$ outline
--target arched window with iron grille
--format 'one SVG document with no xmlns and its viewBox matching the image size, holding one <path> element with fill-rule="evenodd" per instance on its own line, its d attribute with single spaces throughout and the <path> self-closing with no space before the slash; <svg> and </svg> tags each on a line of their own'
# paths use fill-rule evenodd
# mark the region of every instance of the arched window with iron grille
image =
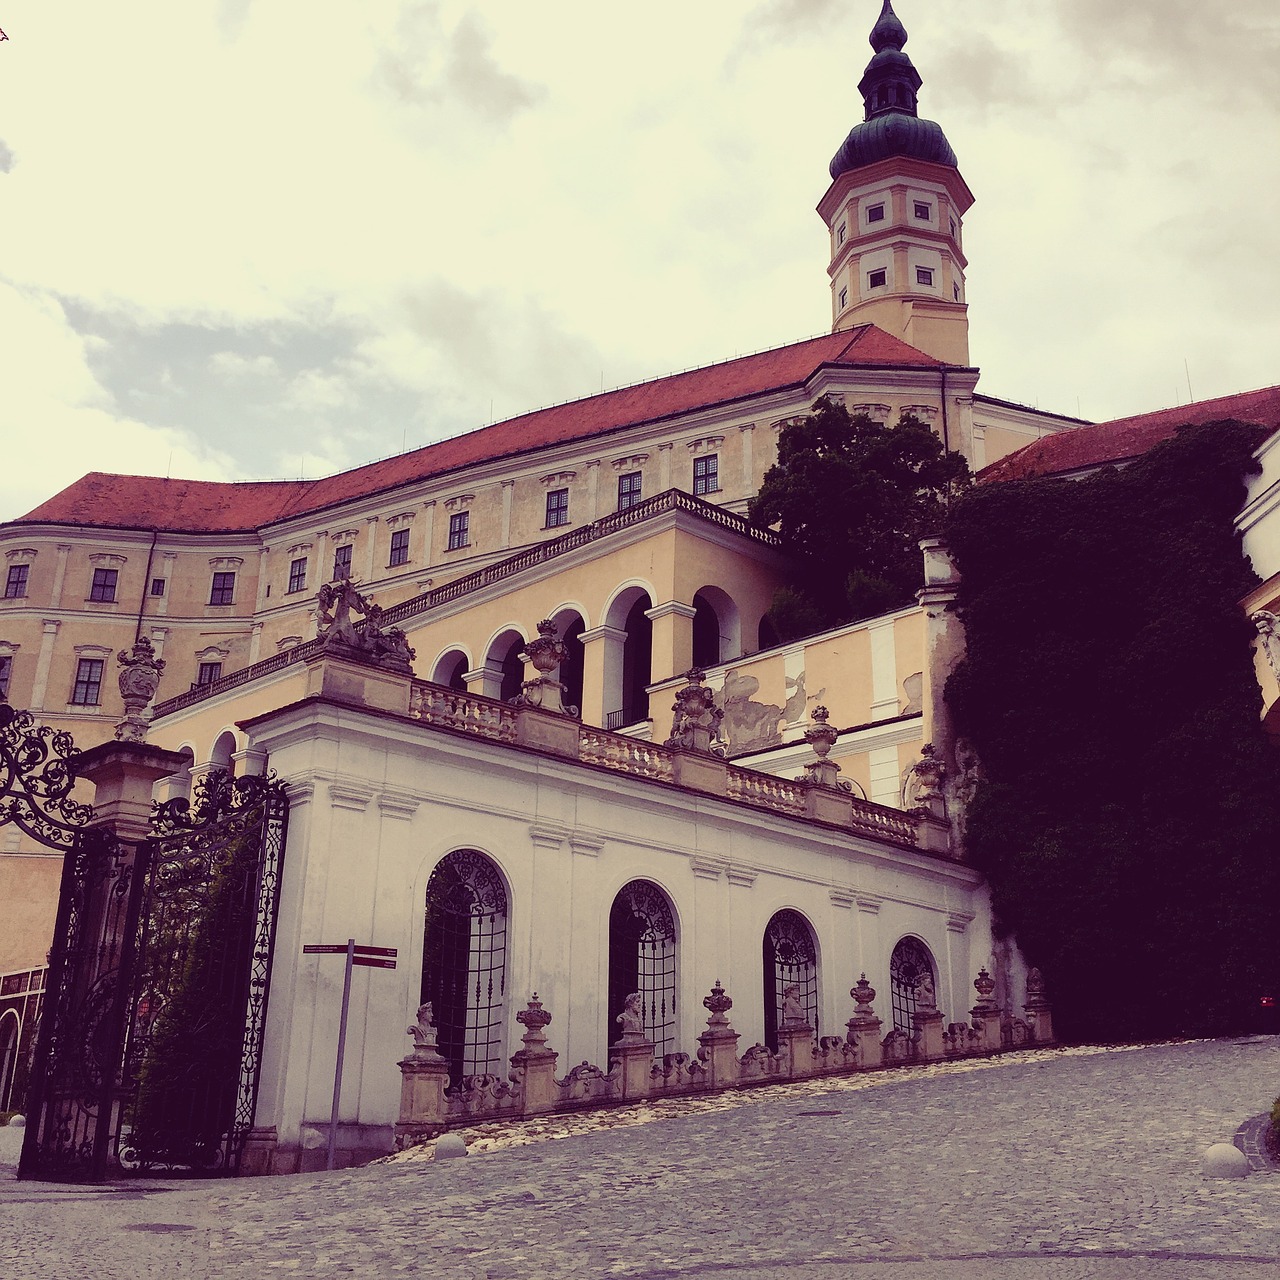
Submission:
<svg viewBox="0 0 1280 1280">
<path fill-rule="evenodd" d="M 816 945 L 812 931 L 804 917 L 794 910 L 785 909 L 774 913 L 764 930 L 763 947 L 765 1042 L 775 1053 L 778 1048 L 777 1032 L 781 1021 L 784 996 L 787 986 L 798 986 L 801 1006 L 809 1026 L 818 1034 L 818 981 Z"/>
<path fill-rule="evenodd" d="M 438 864 L 427 883 L 421 1002 L 432 1002 L 440 1054 L 449 1062 L 451 1085 L 473 1074 L 496 1074 L 502 1071 L 508 897 L 499 871 L 490 859 L 473 849 L 459 849 L 451 853 Z"/>
<path fill-rule="evenodd" d="M 634 880 L 625 885 L 616 896 L 610 912 L 609 933 L 608 1026 L 610 1044 L 617 1039 L 620 1029 L 616 1020 L 628 996 L 637 992 L 642 996 L 645 1035 L 653 1041 L 656 1058 L 675 1051 L 676 1020 L 677 942 L 674 915 L 668 898 L 656 885 L 644 880 Z"/>
<path fill-rule="evenodd" d="M 926 972 L 937 987 L 937 972 L 929 948 L 917 938 L 909 936 L 902 938 L 894 948 L 890 962 L 891 997 L 894 1029 L 910 1035 L 914 1034 L 914 1016 L 916 1008 L 916 981 Z"/>
</svg>

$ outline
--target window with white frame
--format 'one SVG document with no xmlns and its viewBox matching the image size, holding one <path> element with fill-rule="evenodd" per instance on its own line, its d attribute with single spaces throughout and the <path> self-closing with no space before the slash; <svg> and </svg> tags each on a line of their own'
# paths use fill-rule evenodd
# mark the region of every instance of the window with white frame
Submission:
<svg viewBox="0 0 1280 1280">
<path fill-rule="evenodd" d="M 448 550 L 462 549 L 469 545 L 469 511 L 456 512 L 450 516 L 447 547 Z"/>
<path fill-rule="evenodd" d="M 887 283 L 887 269 L 882 269 L 871 270 L 868 274 L 868 288 L 872 289 L 885 287 Z"/>
<path fill-rule="evenodd" d="M 213 573 L 209 601 L 209 605 L 223 606 L 230 605 L 234 603 L 236 573 L 220 571 Z"/>
<path fill-rule="evenodd" d="M 94 568 L 89 599 L 92 602 L 106 603 L 115 601 L 118 582 L 118 570 L 110 569 Z"/>
<path fill-rule="evenodd" d="M 934 282 L 934 271 L 932 268 L 916 267 L 916 278 L 917 284 L 924 286 L 932 287 Z"/>
<path fill-rule="evenodd" d="M 105 659 L 96 658 L 81 658 L 78 662 L 75 680 L 69 701 L 74 705 L 96 706 L 100 704 Z"/>
<path fill-rule="evenodd" d="M 389 567 L 393 567 L 405 564 L 409 561 L 409 550 L 410 530 L 406 528 L 392 530 L 390 542 Z"/>
<path fill-rule="evenodd" d="M 866 212 L 866 221 L 869 223 L 877 223 L 885 220 L 886 214 L 886 208 L 884 203 L 879 203 L 868 206 Z"/>
<path fill-rule="evenodd" d="M 569 490 L 564 488 L 547 491 L 546 499 L 545 527 L 550 528 L 569 524 Z"/>
</svg>

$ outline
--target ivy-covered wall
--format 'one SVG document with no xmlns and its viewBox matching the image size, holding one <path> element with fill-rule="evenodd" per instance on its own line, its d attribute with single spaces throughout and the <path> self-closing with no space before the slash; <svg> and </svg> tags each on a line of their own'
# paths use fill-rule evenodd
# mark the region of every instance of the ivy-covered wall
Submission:
<svg viewBox="0 0 1280 1280">
<path fill-rule="evenodd" d="M 1263 992 L 1280 994 L 1280 751 L 1264 736 L 1251 655 L 1252 629 L 1238 603 L 1256 580 L 1233 529 L 1259 436 L 1255 427 L 1218 423 L 1184 429 L 1131 466 L 1075 480 L 1039 479 L 976 487 L 953 508 L 946 531 L 962 575 L 959 609 L 966 629 L 967 655 L 946 686 L 958 734 L 973 743 L 984 771 L 968 817 L 968 854 L 990 879 L 998 922 L 1045 973 L 1059 1031 L 1068 1038 L 1218 1033 L 1250 1028 Z"/>
</svg>

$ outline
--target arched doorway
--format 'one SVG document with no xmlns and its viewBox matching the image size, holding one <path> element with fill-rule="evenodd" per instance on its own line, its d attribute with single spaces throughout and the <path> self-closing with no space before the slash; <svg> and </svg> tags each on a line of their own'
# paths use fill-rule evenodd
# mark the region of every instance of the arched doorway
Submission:
<svg viewBox="0 0 1280 1280">
<path fill-rule="evenodd" d="M 15 1101 L 22 1101 L 13 1098 L 13 1086 L 17 1068 L 21 1026 L 17 1013 L 10 1008 L 0 1015 L 0 1111 L 15 1109 L 14 1105 Z"/>
<path fill-rule="evenodd" d="M 440 1054 L 449 1062 L 451 1085 L 470 1075 L 501 1073 L 504 1064 L 503 1045 L 508 900 L 503 880 L 494 862 L 474 849 L 459 849 L 446 856 L 433 871 L 426 890 L 421 1001 L 432 1003 Z"/>
<path fill-rule="evenodd" d="M 634 880 L 623 886 L 613 901 L 609 922 L 608 1039 L 611 1044 L 620 1033 L 617 1019 L 629 994 L 639 993 L 642 998 L 645 1035 L 653 1041 L 656 1058 L 676 1050 L 677 944 L 674 914 L 668 897 L 657 885 L 645 880 Z"/>
<path fill-rule="evenodd" d="M 808 1025 L 818 1034 L 819 1001 L 816 942 L 809 924 L 799 912 L 784 908 L 773 915 L 766 926 L 763 938 L 763 957 L 765 1041 L 774 1052 L 778 1049 L 777 1033 L 782 1017 L 784 993 L 789 986 L 798 986 L 801 1007 Z"/>
<path fill-rule="evenodd" d="M 914 1016 L 916 1009 L 916 984 L 922 975 L 927 974 L 937 989 L 937 970 L 928 947 L 921 940 L 907 935 L 899 941 L 892 952 L 890 963 L 890 976 L 891 998 L 894 1029 L 910 1035 L 914 1034 Z"/>
<path fill-rule="evenodd" d="M 442 685 L 460 693 L 467 693 L 467 684 L 464 677 L 469 667 L 469 660 L 466 654 L 458 649 L 449 649 L 437 660 L 431 676 L 431 682 Z"/>
</svg>

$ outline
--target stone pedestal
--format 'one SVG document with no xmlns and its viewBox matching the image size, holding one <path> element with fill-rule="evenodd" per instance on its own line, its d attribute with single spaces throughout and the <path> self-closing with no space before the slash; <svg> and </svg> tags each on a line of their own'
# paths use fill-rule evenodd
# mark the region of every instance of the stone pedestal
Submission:
<svg viewBox="0 0 1280 1280">
<path fill-rule="evenodd" d="M 262 1176 L 276 1174 L 276 1151 L 278 1143 L 278 1135 L 275 1126 L 260 1128 L 254 1127 L 248 1135 L 242 1152 L 239 1172 L 240 1176 Z"/>
<path fill-rule="evenodd" d="M 306 674 L 306 695 L 323 696 L 337 701 L 404 714 L 408 713 L 412 675 L 389 670 L 343 655 L 340 649 L 332 649 L 304 659 Z"/>
<path fill-rule="evenodd" d="M 519 1082 L 522 1094 L 522 1114 L 536 1114 L 552 1110 L 558 1102 L 559 1093 L 555 1078 L 555 1071 L 558 1054 L 547 1047 L 545 1029 L 552 1020 L 552 1015 L 544 1009 L 535 991 L 526 1009 L 516 1015 L 517 1019 L 526 1029 L 523 1039 L 524 1047 L 513 1056 L 511 1078 Z"/>
<path fill-rule="evenodd" d="M 936 1009 L 917 1010 L 914 1016 L 915 1038 L 917 1055 L 923 1062 L 939 1059 L 945 1056 L 944 1038 L 945 1024 L 944 1015 Z"/>
<path fill-rule="evenodd" d="M 932 813 L 918 815 L 917 840 L 918 846 L 925 851 L 938 854 L 952 854 L 951 828 L 950 823 L 944 818 Z"/>
<path fill-rule="evenodd" d="M 185 768 L 188 759 L 180 753 L 137 742 L 110 741 L 89 749 L 79 756 L 74 767 L 75 775 L 95 786 L 93 826 L 110 828 L 118 838 L 134 844 L 149 836 L 153 788 L 156 782 Z"/>
<path fill-rule="evenodd" d="M 882 1030 L 883 1024 L 881 1018 L 872 1015 L 856 1015 L 847 1022 L 847 1032 L 846 1041 L 857 1049 L 857 1065 L 864 1069 L 876 1068 L 883 1064 Z"/>
<path fill-rule="evenodd" d="M 519 711 L 516 723 L 516 740 L 518 744 L 550 752 L 560 756 L 577 759 L 579 754 L 579 722 L 565 715 L 530 706 L 522 706 Z"/>
<path fill-rule="evenodd" d="M 674 754 L 674 780 L 677 784 L 712 795 L 723 796 L 727 794 L 728 766 L 726 759 L 697 752 L 680 750 Z"/>
<path fill-rule="evenodd" d="M 793 1078 L 807 1077 L 814 1073 L 813 1046 L 813 1029 L 806 1024 L 796 1025 L 784 1024 L 777 1032 L 779 1055 L 782 1057 L 787 1075 Z"/>
<path fill-rule="evenodd" d="M 710 1011 L 707 1028 L 699 1037 L 699 1059 L 707 1068 L 709 1089 L 722 1089 L 736 1085 L 740 1076 L 736 1045 L 740 1037 L 730 1024 L 727 1015 L 733 1003 L 718 981 L 702 1004 Z"/>
<path fill-rule="evenodd" d="M 1034 1041 L 1037 1045 L 1053 1045 L 1055 1040 L 1051 1009 L 1046 1001 L 1033 1001 L 1029 998 L 1028 1003 L 1024 1006 L 1025 1020 L 1032 1033 Z"/>
<path fill-rule="evenodd" d="M 619 1092 L 615 1095 L 619 1100 L 634 1101 L 645 1097 L 649 1094 L 650 1076 L 654 1060 L 653 1043 L 642 1036 L 627 1033 L 616 1043 L 610 1047 L 610 1061 L 619 1065 Z"/>
<path fill-rule="evenodd" d="M 401 1148 L 437 1134 L 443 1129 L 447 1116 L 445 1093 L 449 1078 L 449 1065 L 434 1049 L 424 1046 L 417 1049 L 398 1064 L 402 1073 L 402 1093 L 399 1119 L 395 1127 L 396 1147 Z"/>
<path fill-rule="evenodd" d="M 1001 1013 L 998 1007 L 980 1002 L 971 1010 L 971 1022 L 979 1035 L 982 1052 L 993 1053 L 998 1051 L 1002 1048 L 1001 1029 Z"/>
<path fill-rule="evenodd" d="M 809 786 L 806 792 L 806 813 L 809 818 L 847 829 L 851 825 L 853 812 L 851 795 L 838 789 L 814 784 Z"/>
</svg>

